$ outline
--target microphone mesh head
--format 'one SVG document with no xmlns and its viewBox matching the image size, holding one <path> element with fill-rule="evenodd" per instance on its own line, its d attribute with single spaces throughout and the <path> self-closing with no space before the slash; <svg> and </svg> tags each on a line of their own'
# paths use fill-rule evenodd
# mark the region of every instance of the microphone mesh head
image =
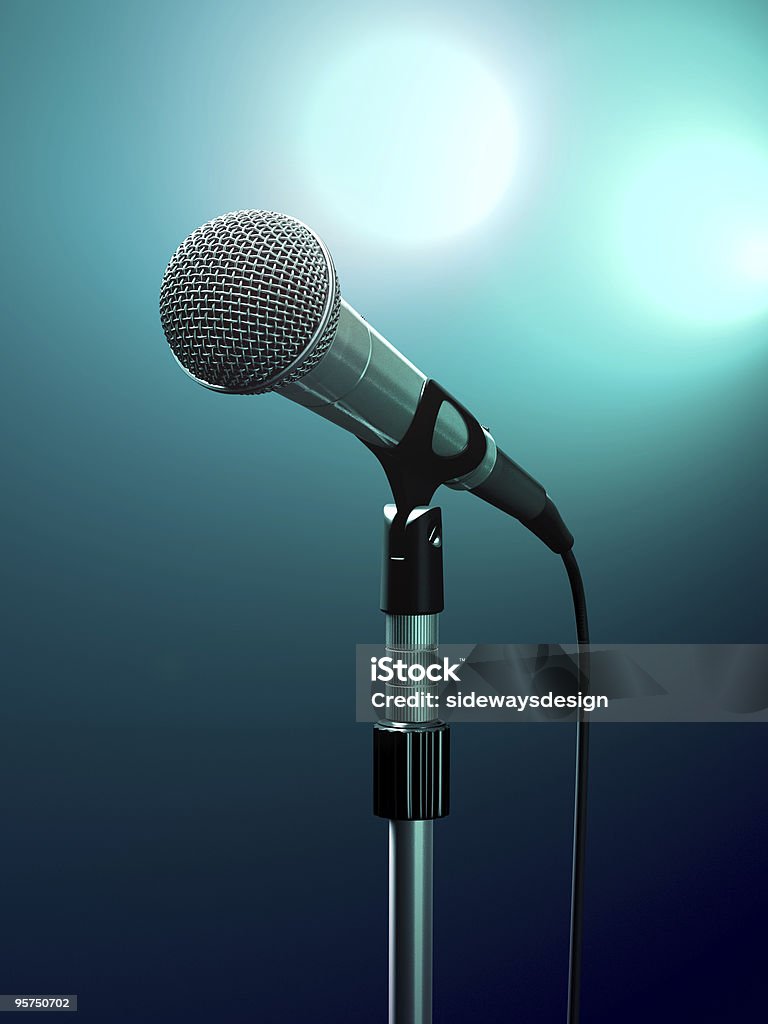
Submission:
<svg viewBox="0 0 768 1024">
<path fill-rule="evenodd" d="M 223 215 L 201 226 L 182 242 L 167 267 L 161 287 L 160 312 L 162 326 L 173 353 L 186 371 L 208 388 L 233 393 L 262 393 L 295 381 L 317 365 L 333 340 L 339 316 L 340 291 L 333 263 L 321 240 L 301 222 L 282 214 L 260 211 L 241 211 Z"/>
</svg>

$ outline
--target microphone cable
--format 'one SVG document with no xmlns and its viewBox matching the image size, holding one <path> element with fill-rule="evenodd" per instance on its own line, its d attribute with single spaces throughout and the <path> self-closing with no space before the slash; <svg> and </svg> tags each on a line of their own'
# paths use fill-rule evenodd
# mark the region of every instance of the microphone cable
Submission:
<svg viewBox="0 0 768 1024">
<path fill-rule="evenodd" d="M 573 831 L 568 977 L 567 1024 L 579 1024 L 580 1012 L 583 941 L 584 885 L 586 848 L 589 745 L 589 714 L 579 707 L 576 729 Z M 579 646 L 578 661 L 579 687 L 583 679 L 589 687 L 589 632 L 585 590 L 580 570 L 574 554 L 570 549 L 562 555 L 571 590 L 576 624 L 577 640 Z"/>
</svg>

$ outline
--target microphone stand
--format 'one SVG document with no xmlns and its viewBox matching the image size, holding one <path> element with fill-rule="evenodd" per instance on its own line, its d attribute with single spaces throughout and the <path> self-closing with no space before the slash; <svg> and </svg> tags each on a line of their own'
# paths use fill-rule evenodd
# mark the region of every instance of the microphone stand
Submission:
<svg viewBox="0 0 768 1024">
<path fill-rule="evenodd" d="M 484 430 L 472 414 L 434 380 L 426 380 L 412 421 L 400 441 L 392 446 L 364 442 L 384 468 L 396 504 L 385 506 L 381 608 L 386 614 L 386 654 L 407 669 L 402 680 L 385 685 L 385 696 L 416 699 L 386 704 L 387 716 L 376 723 L 373 734 L 373 813 L 389 821 L 389 1024 L 432 1024 L 433 852 L 433 820 L 448 815 L 450 733 L 437 716 L 438 683 L 429 681 L 425 671 L 408 676 L 408 667 L 420 666 L 425 670 L 437 661 L 439 613 L 443 610 L 442 533 L 441 510 L 429 504 L 439 485 L 468 478 L 484 460 L 487 444 Z M 587 726 L 580 721 L 578 740 L 568 1019 L 575 1022 L 579 1015 L 583 871 L 586 816 Z M 432 445 L 442 406 L 451 406 L 464 422 L 467 443 L 455 455 L 440 455 Z M 589 642 L 584 589 L 576 560 L 569 548 L 561 551 L 572 589 L 580 649 Z M 546 518 L 534 532 L 555 550 L 548 537 L 551 527 L 567 532 L 549 499 Z"/>
<path fill-rule="evenodd" d="M 373 735 L 373 813 L 389 821 L 389 1024 L 432 1024 L 433 849 L 433 820 L 448 815 L 450 733 L 437 716 L 438 684 L 427 680 L 425 672 L 422 681 L 386 684 L 385 696 L 417 698 L 401 707 L 387 706 L 387 716 L 375 725 Z M 413 420 L 399 443 L 390 447 L 366 443 L 385 470 L 396 504 L 385 506 L 381 607 L 386 615 L 386 653 L 396 661 L 425 668 L 437 661 L 438 615 L 443 610 L 442 525 L 440 509 L 429 504 L 438 486 L 473 472 L 485 456 L 486 438 L 478 421 L 433 379 L 426 382 Z M 433 436 L 442 405 L 451 405 L 465 423 L 467 440 L 463 450 L 445 457 L 433 451 Z"/>
<path fill-rule="evenodd" d="M 389 821 L 389 1024 L 432 1024 L 433 911 L 433 820 L 449 813 L 449 729 L 436 717 L 437 682 L 421 681 L 385 684 L 386 697 L 406 698 L 403 707 L 392 706 L 374 728 L 374 813 Z M 397 507 L 389 504 L 385 509 L 385 531 L 382 580 L 382 608 L 386 614 L 386 655 L 405 666 L 426 668 L 437 660 L 439 611 L 443 608 L 442 529 L 440 508 L 420 506 L 410 512 L 401 531 L 397 531 Z"/>
</svg>

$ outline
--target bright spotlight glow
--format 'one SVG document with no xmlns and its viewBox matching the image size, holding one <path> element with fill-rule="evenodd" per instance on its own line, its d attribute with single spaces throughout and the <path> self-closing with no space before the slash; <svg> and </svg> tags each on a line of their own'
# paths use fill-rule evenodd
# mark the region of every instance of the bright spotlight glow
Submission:
<svg viewBox="0 0 768 1024">
<path fill-rule="evenodd" d="M 739 246 L 735 256 L 736 265 L 747 280 L 755 280 L 768 286 L 768 234 L 760 238 L 745 239 Z"/>
<path fill-rule="evenodd" d="M 338 56 L 320 75 L 307 110 L 302 159 L 322 197 L 338 216 L 360 229 L 397 244 L 432 243 L 460 233 L 484 219 L 502 198 L 516 169 L 518 146 L 517 122 L 502 85 L 477 57 L 459 43 L 426 33 L 374 36 L 357 44 L 349 53 Z"/>
<path fill-rule="evenodd" d="M 637 300 L 670 318 L 700 327 L 725 325 L 747 320 L 768 312 L 768 150 L 741 137 L 711 136 L 680 139 L 659 148 L 653 156 L 637 161 L 620 194 L 611 240 L 615 267 Z"/>
</svg>

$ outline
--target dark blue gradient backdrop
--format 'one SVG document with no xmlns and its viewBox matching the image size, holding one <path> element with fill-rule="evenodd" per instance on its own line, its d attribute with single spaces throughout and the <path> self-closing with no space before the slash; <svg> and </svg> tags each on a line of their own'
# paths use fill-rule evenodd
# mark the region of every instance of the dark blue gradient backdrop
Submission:
<svg viewBox="0 0 768 1024">
<path fill-rule="evenodd" d="M 601 205 L 635 136 L 710 117 L 758 141 L 768 90 L 766 8 L 755 3 L 507 4 L 391 4 L 386 12 L 352 3 L 5 2 L 0 13 L 4 120 L 2 269 L 5 589 L 0 776 L 0 992 L 21 994 L 78 993 L 84 1022 L 384 1022 L 386 1015 L 386 825 L 370 816 L 370 728 L 354 723 L 353 644 L 379 641 L 378 574 L 384 475 L 358 441 L 277 397 L 228 399 L 197 388 L 174 366 L 158 322 L 160 276 L 176 244 L 202 221 L 246 206 L 285 210 L 313 224 L 334 253 L 345 296 L 417 364 L 459 395 L 518 460 L 549 486 L 575 534 L 588 588 L 594 639 L 607 642 L 766 642 L 766 317 L 686 324 L 643 310 L 607 271 L 599 230 Z M 593 742 L 584 995 L 584 1022 L 757 1022 L 766 1017 L 768 744 L 760 725 L 596 728 Z M 461 239 L 399 251 L 336 219 L 318 195 L 295 133 L 316 70 L 332 62 L 337 28 L 346 43 L 410 22 L 451 34 L 504 71 L 525 53 L 537 130 L 536 182 Z M 565 1010 L 573 728 L 565 725 L 455 727 L 453 814 L 436 826 L 436 1021 L 562 1022 Z M 442 637 L 457 642 L 568 642 L 574 631 L 560 560 L 496 511 L 453 491 L 443 496 L 447 598 Z M 376 146 L 368 126 L 355 124 L 339 145 Z"/>
</svg>

